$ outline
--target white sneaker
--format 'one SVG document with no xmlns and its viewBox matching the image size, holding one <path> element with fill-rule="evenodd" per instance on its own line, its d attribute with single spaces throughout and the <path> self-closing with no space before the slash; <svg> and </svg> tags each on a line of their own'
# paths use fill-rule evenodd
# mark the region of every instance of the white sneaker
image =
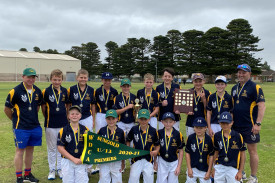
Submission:
<svg viewBox="0 0 275 183">
<path fill-rule="evenodd" d="M 49 173 L 48 178 L 48 180 L 54 180 L 55 178 L 55 170 L 51 170 Z"/>
<path fill-rule="evenodd" d="M 58 169 L 57 172 L 57 174 L 61 180 L 63 177 L 62 170 L 60 169 Z"/>
<path fill-rule="evenodd" d="M 247 183 L 258 183 L 258 179 L 255 177 L 250 176 L 248 179 Z"/>
<path fill-rule="evenodd" d="M 242 180 L 247 180 L 247 177 L 245 172 L 243 170 L 242 172 Z"/>
</svg>

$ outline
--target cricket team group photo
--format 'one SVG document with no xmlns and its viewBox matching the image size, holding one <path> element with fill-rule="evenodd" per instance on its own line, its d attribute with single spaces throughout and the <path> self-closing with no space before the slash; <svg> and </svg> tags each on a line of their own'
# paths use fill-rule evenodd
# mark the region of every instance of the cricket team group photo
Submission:
<svg viewBox="0 0 275 183">
<path fill-rule="evenodd" d="M 178 79 L 173 68 L 167 67 L 162 70 L 161 82 L 157 82 L 154 75 L 150 73 L 145 74 L 141 82 L 133 82 L 131 78 L 124 77 L 115 82 L 112 73 L 107 71 L 102 73 L 99 82 L 89 82 L 90 73 L 84 69 L 80 69 L 76 75 L 76 82 L 64 82 L 64 73 L 59 69 L 54 69 L 50 74 L 49 82 L 36 82 L 37 72 L 33 67 L 26 67 L 22 72 L 22 82 L 1 82 L 0 96 L 2 104 L 0 109 L 5 112 L 1 114 L 1 154 L 0 177 L 3 182 L 49 182 L 80 183 L 96 182 L 103 183 L 136 183 L 140 182 L 149 183 L 197 183 L 224 183 L 245 182 L 249 183 L 272 182 L 274 170 L 274 142 L 273 131 L 275 126 L 272 122 L 274 118 L 274 93 L 275 85 L 271 83 L 257 83 L 252 80 L 253 69 L 247 64 L 243 63 L 235 67 L 236 81 L 229 82 L 228 75 L 216 75 L 212 83 L 207 82 L 206 75 L 198 71 L 192 74 L 190 83 L 185 83 L 186 79 Z M 86 154 L 89 158 L 94 159 L 94 163 L 86 163 Z M 88 139 L 90 135 L 97 139 Z M 94 149 L 89 150 L 89 146 Z"/>
</svg>

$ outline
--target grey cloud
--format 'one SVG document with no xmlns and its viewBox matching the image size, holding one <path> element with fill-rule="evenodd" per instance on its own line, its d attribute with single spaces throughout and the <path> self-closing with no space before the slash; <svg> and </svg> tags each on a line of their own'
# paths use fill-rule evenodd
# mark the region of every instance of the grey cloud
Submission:
<svg viewBox="0 0 275 183">
<path fill-rule="evenodd" d="M 105 43 L 109 41 L 114 41 L 120 44 L 124 44 L 129 37 L 144 37 L 150 39 L 158 35 L 165 35 L 170 29 L 176 29 L 182 32 L 192 29 L 206 31 L 213 26 L 217 26 L 225 29 L 228 23 L 235 18 L 243 18 L 248 20 L 254 30 L 253 34 L 257 36 L 261 39 L 259 46 L 265 50 L 256 55 L 268 61 L 275 70 L 275 57 L 272 53 L 272 44 L 275 40 L 274 33 L 274 20 L 275 14 L 273 1 L 239 0 L 226 1 L 224 0 L 195 0 L 191 1 L 175 0 L 168 1 L 164 0 L 81 0 L 52 0 L 44 1 L 22 0 L 8 1 L 1 2 L 0 21 L 1 26 L 0 31 L 0 39 L 1 37 L 0 49 L 4 49 L 17 50 L 22 47 L 26 47 L 30 52 L 35 45 L 43 49 L 56 49 L 61 52 L 69 49 L 75 45 L 80 45 L 89 41 L 97 43 L 102 53 L 102 61 L 105 56 Z"/>
</svg>

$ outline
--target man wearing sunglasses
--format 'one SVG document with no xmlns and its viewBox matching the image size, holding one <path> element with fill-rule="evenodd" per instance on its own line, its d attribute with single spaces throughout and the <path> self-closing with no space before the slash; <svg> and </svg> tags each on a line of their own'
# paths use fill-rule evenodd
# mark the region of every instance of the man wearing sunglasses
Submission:
<svg viewBox="0 0 275 183">
<path fill-rule="evenodd" d="M 234 122 L 232 128 L 241 134 L 245 143 L 247 143 L 247 146 L 250 157 L 250 161 L 251 175 L 247 183 L 258 183 L 258 180 L 256 176 L 258 167 L 259 158 L 257 152 L 257 143 L 260 142 L 260 135 L 259 133 L 261 129 L 261 125 L 263 118 L 265 110 L 265 100 L 263 92 L 259 85 L 250 80 L 251 76 L 251 69 L 249 65 L 245 64 L 242 64 L 237 67 L 237 75 L 239 82 L 232 88 L 231 95 L 233 96 L 234 102 L 233 116 Z M 246 177 L 243 171 L 243 179 Z"/>
</svg>

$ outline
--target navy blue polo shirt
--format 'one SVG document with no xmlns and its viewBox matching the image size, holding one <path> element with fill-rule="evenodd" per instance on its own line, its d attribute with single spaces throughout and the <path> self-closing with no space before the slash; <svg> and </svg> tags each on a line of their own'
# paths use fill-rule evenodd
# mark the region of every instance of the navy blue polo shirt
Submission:
<svg viewBox="0 0 275 183">
<path fill-rule="evenodd" d="M 228 140 L 226 137 L 222 137 L 222 131 L 216 132 L 213 139 L 214 143 L 214 150 L 219 152 L 218 159 L 216 162 L 216 164 L 221 164 L 225 166 L 230 166 L 238 169 L 239 168 L 240 158 L 239 159 L 241 151 L 245 151 L 246 149 L 242 136 L 237 132 L 233 130 L 232 129 L 229 137 L 229 145 L 228 149 L 227 156 L 229 160 L 228 162 L 225 162 L 224 159 L 226 157 L 225 148 L 224 150 L 223 139 L 221 138 L 225 138 L 224 139 L 225 146 L 227 144 L 227 140 Z"/>
<path fill-rule="evenodd" d="M 125 144 L 125 133 L 122 129 L 117 126 L 116 127 L 116 128 L 113 134 L 111 134 L 111 131 L 108 127 L 107 129 L 107 124 L 106 126 L 101 128 L 97 133 L 97 134 L 109 139 L 110 139 L 122 144 Z M 108 136 L 109 133 L 109 138 Z M 107 131 L 108 129 L 108 133 Z"/>
<path fill-rule="evenodd" d="M 115 97 L 114 102 L 115 103 L 113 107 L 116 110 L 121 109 L 125 107 L 129 104 L 134 104 L 134 99 L 135 101 L 136 97 L 134 94 L 130 93 L 130 97 L 126 97 L 121 93 Z M 135 121 L 134 113 L 134 109 L 132 108 L 122 113 L 117 117 L 119 118 L 118 120 L 122 122 L 127 124 L 131 123 Z M 128 114 L 128 117 L 126 117 L 126 114 Z M 124 104 L 126 103 L 126 105 Z M 125 103 L 124 102 L 125 100 Z"/>
<path fill-rule="evenodd" d="M 223 112 L 232 112 L 233 108 L 233 101 L 231 95 L 229 95 L 225 90 L 225 94 L 224 94 L 222 103 L 221 104 L 221 99 L 218 95 L 218 99 L 219 105 L 218 105 L 216 97 L 216 92 L 210 95 L 208 98 L 207 102 L 208 102 L 207 106 L 207 110 L 211 111 L 212 112 L 211 119 L 211 124 L 219 124 L 218 121 L 218 115 L 219 115 Z M 218 112 L 218 106 L 221 105 L 220 108 L 220 112 Z"/>
<path fill-rule="evenodd" d="M 196 168 L 201 171 L 207 172 L 209 167 L 208 160 L 209 156 L 213 156 L 214 155 L 214 151 L 213 144 L 211 137 L 209 135 L 205 134 L 205 138 L 204 147 L 201 146 L 203 145 L 203 141 L 200 141 L 200 139 L 198 139 L 199 145 L 200 150 L 199 152 L 196 137 L 196 133 L 192 134 L 187 137 L 187 141 L 185 149 L 185 152 L 189 154 L 190 155 L 191 163 L 191 168 Z M 202 163 L 199 162 L 200 156 L 200 151 L 202 152 L 202 157 L 203 161 Z M 202 150 L 202 148 L 203 148 L 203 151 Z"/>
<path fill-rule="evenodd" d="M 250 80 L 245 83 L 245 84 L 242 90 L 238 82 L 232 89 L 231 94 L 234 100 L 234 106 L 233 113 L 234 121 L 233 128 L 241 128 L 245 127 L 248 128 L 252 128 L 252 127 L 256 121 L 258 113 L 258 108 L 257 103 L 261 102 L 265 102 L 265 100 L 263 92 L 261 87 L 257 84 Z M 237 88 L 240 90 L 239 98 L 238 100 Z M 239 103 L 236 102 L 239 101 Z"/>
<path fill-rule="evenodd" d="M 206 116 L 206 111 L 204 107 L 204 105 L 200 97 L 198 100 L 198 98 L 196 99 L 197 103 L 197 105 L 196 105 L 195 98 L 196 96 L 197 98 L 197 91 L 196 93 L 195 88 L 192 88 L 193 91 L 194 89 L 194 98 L 193 100 L 194 104 L 193 108 L 194 110 L 196 106 L 197 107 L 198 110 L 197 111 L 193 110 L 194 114 L 195 115 L 188 115 L 187 118 L 186 122 L 186 126 L 191 127 L 193 127 L 193 122 L 197 117 L 201 117 L 205 118 Z M 204 88 L 203 88 L 205 95 L 206 99 L 207 101 L 207 99 L 211 94 L 211 92 L 210 92 Z"/>
<path fill-rule="evenodd" d="M 140 104 L 142 105 L 141 109 L 146 109 L 150 111 L 151 114 L 157 106 L 158 108 L 159 106 L 159 95 L 153 88 L 151 92 L 151 97 L 150 95 L 146 95 L 145 92 L 145 88 L 138 90 L 137 94 L 137 98 L 140 100 Z M 149 104 L 148 103 L 149 100 Z M 149 107 L 147 106 L 149 105 Z"/>
<path fill-rule="evenodd" d="M 51 128 L 59 128 L 63 127 L 68 124 L 67 116 L 66 105 L 64 105 L 68 103 L 68 96 L 67 89 L 61 86 L 60 87 L 60 95 L 56 89 L 54 89 L 55 95 L 54 94 L 52 88 L 52 83 L 50 86 L 42 91 L 43 99 L 43 104 L 45 104 L 45 116 L 44 127 Z M 57 105 L 56 99 L 59 101 L 59 104 Z M 56 110 L 57 106 L 59 109 L 59 111 Z"/>
<path fill-rule="evenodd" d="M 160 155 L 165 161 L 170 162 L 176 161 L 178 158 L 178 150 L 183 148 L 185 145 L 184 140 L 182 134 L 173 127 L 173 131 L 172 132 L 171 137 L 168 138 L 168 135 L 170 135 L 171 134 L 166 134 L 167 135 L 166 140 L 167 138 L 168 144 L 170 138 L 171 138 L 168 148 L 168 158 L 165 157 L 166 154 L 165 133 L 164 128 L 160 130 L 158 130 L 160 145 L 160 152 L 159 150 Z"/>
<path fill-rule="evenodd" d="M 82 154 L 84 147 L 84 139 L 83 134 L 90 130 L 86 127 L 80 124 L 79 123 L 79 128 L 77 132 L 74 132 L 70 125 L 71 124 L 68 124 L 60 130 L 58 135 L 57 144 L 59 146 L 64 146 L 66 151 L 74 157 L 76 158 L 80 158 Z M 78 151 L 77 153 L 75 152 L 76 146 L 74 134 L 75 134 L 77 140 L 78 134 L 80 131 L 79 138 L 79 139 L 77 147 Z"/>
<path fill-rule="evenodd" d="M 112 109 L 112 108 L 114 104 L 114 99 L 118 94 L 117 90 L 112 87 L 111 86 L 109 92 L 107 93 L 107 91 L 103 88 L 103 84 L 100 88 L 96 89 L 95 94 L 96 106 L 97 112 L 102 113 L 106 113 L 105 107 L 106 107 L 109 109 L 107 110 Z M 107 102 L 107 106 L 105 106 L 105 100 L 109 100 Z M 104 95 L 103 93 L 104 91 Z M 109 97 L 108 94 L 109 93 Z M 107 97 L 108 95 L 108 98 Z"/>
<path fill-rule="evenodd" d="M 6 101 L 5 106 L 9 108 L 13 109 L 12 118 L 13 125 L 13 129 L 21 129 L 26 130 L 33 129 L 39 126 L 40 126 L 40 124 L 38 118 L 38 112 L 37 108 L 41 105 L 42 101 L 42 93 L 40 89 L 37 86 L 33 85 L 33 92 L 31 105 L 29 102 L 28 94 L 30 98 L 32 94 L 30 94 L 26 91 L 24 86 L 22 81 L 22 83 L 18 85 L 10 91 L 6 99 Z M 29 107 L 33 108 L 31 109 L 33 110 L 28 110 Z"/>
<path fill-rule="evenodd" d="M 159 105 L 160 109 L 158 117 L 159 122 L 161 119 L 162 121 L 162 117 L 164 113 L 169 112 L 173 113 L 175 117 L 175 121 L 179 121 L 180 119 L 180 115 L 176 114 L 173 112 L 174 104 L 174 96 L 175 90 L 176 88 L 180 89 L 180 87 L 179 85 L 172 82 L 170 90 L 170 92 L 168 88 L 164 88 L 164 83 L 161 84 L 156 87 L 156 91 L 159 93 L 160 97 L 160 103 Z M 168 105 L 166 106 L 162 106 L 162 104 L 161 104 L 163 100 L 168 100 Z M 167 99 L 166 99 L 165 94 L 165 89 L 166 91 Z"/>
<path fill-rule="evenodd" d="M 80 86 L 78 91 L 78 84 L 73 86 L 72 86 L 68 89 L 69 101 L 72 105 L 72 106 L 76 105 L 80 106 L 81 103 L 83 106 L 82 108 L 81 106 L 82 112 L 82 118 L 80 119 L 84 119 L 92 115 L 91 109 L 91 105 L 96 103 L 95 102 L 94 93 L 94 89 L 88 85 L 85 86 L 87 87 L 83 90 L 85 91 L 81 91 Z"/>
<path fill-rule="evenodd" d="M 143 140 L 144 144 L 145 143 L 146 135 L 146 131 L 143 132 L 143 131 L 139 129 L 139 125 L 133 126 L 127 136 L 126 141 L 129 142 L 133 141 L 134 148 L 136 149 L 151 151 L 153 150 L 154 146 L 159 146 L 159 138 L 157 130 L 148 124 L 148 130 L 147 141 L 146 145 L 143 149 L 142 141 L 140 135 L 141 133 Z M 142 156 L 134 158 L 130 161 L 133 163 L 137 161 L 142 159 L 146 159 L 148 162 L 152 162 L 152 158 L 149 153 L 149 155 Z"/>
</svg>

